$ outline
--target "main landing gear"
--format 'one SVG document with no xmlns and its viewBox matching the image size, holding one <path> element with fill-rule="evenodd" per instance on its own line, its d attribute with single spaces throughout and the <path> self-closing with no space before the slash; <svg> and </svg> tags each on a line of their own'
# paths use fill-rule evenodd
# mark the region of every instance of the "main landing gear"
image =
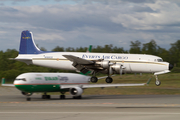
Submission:
<svg viewBox="0 0 180 120">
<path fill-rule="evenodd" d="M 80 96 L 73 96 L 73 99 L 81 99 L 82 98 L 81 94 Z"/>
<path fill-rule="evenodd" d="M 93 83 L 97 83 L 98 82 L 98 77 L 97 79 L 96 74 L 98 72 L 94 71 L 93 74 L 93 75 L 90 79 L 91 82 Z M 106 82 L 107 83 L 112 83 L 113 81 L 113 80 L 110 76 L 109 74 L 108 77 L 107 76 L 105 80 Z M 102 77 L 100 78 L 99 79 L 105 78 L 106 77 Z"/>
<path fill-rule="evenodd" d="M 44 94 L 46 95 L 42 95 L 42 99 L 50 99 L 52 97 L 49 95 Z"/>
<path fill-rule="evenodd" d="M 96 83 L 98 80 L 98 78 L 94 76 L 93 77 L 92 76 L 90 80 L 92 83 Z"/>
<path fill-rule="evenodd" d="M 26 96 L 26 100 L 29 101 L 31 101 L 31 97 L 29 97 L 33 94 L 31 93 L 22 92 L 22 94 Z M 46 94 L 46 92 L 42 95 L 42 99 L 50 99 L 51 97 L 51 96 Z M 63 94 L 65 94 L 65 92 L 61 92 L 62 95 L 58 96 L 61 98 L 59 99 L 65 99 L 67 97 Z M 80 95 L 78 96 L 73 96 L 73 99 L 81 99 L 83 97 Z"/>
<path fill-rule="evenodd" d="M 105 81 L 108 83 L 112 83 L 113 81 L 114 80 L 110 77 L 107 77 Z"/>
<path fill-rule="evenodd" d="M 93 76 L 90 78 L 90 81 L 93 83 L 97 83 L 98 79 L 97 77 Z M 113 81 L 114 80 L 110 77 L 107 77 L 105 81 L 107 82 L 105 83 L 112 83 Z"/>
<path fill-rule="evenodd" d="M 65 99 L 66 98 L 64 94 L 65 94 L 65 92 L 61 92 L 62 95 L 60 95 L 60 99 Z"/>
</svg>

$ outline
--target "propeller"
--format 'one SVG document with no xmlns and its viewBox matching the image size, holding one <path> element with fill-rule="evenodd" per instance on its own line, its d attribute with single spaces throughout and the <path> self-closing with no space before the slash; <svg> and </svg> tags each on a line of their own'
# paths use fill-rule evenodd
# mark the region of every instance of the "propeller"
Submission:
<svg viewBox="0 0 180 120">
<path fill-rule="evenodd" d="M 120 65 L 120 76 L 122 76 L 123 69 L 122 66 L 124 65 Z"/>
</svg>

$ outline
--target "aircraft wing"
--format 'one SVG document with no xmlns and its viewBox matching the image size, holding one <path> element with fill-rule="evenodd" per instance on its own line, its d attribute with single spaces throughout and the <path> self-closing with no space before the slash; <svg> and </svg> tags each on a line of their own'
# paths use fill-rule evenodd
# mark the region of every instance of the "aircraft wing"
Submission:
<svg viewBox="0 0 180 120">
<path fill-rule="evenodd" d="M 117 87 L 132 86 L 143 86 L 147 84 L 148 83 L 141 83 L 137 84 L 92 84 L 78 85 L 60 85 L 61 87 L 61 89 L 68 89 L 76 87 L 79 87 L 83 89 L 90 88 L 95 88 L 100 87 L 98 88 L 112 87 Z"/>
<path fill-rule="evenodd" d="M 62 55 L 69 60 L 78 64 L 93 64 L 95 62 L 88 60 L 84 59 L 71 55 Z"/>
<path fill-rule="evenodd" d="M 83 89 L 90 88 L 95 88 L 100 87 L 98 88 L 112 87 L 121 87 L 136 86 L 140 86 L 149 85 L 150 82 L 152 78 L 150 78 L 146 83 L 142 83 L 128 84 L 89 84 L 75 85 L 60 85 L 60 88 L 63 89 L 68 89 L 76 87 L 79 87 Z"/>
</svg>

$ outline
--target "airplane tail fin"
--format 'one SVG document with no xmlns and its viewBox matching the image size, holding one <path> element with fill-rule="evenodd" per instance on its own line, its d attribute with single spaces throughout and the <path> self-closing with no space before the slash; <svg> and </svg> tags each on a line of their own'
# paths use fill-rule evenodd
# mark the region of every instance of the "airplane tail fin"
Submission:
<svg viewBox="0 0 180 120">
<path fill-rule="evenodd" d="M 91 52 L 92 48 L 92 45 L 89 45 L 89 47 L 86 52 L 88 53 Z"/>
<path fill-rule="evenodd" d="M 34 42 L 33 36 L 32 32 L 31 32 L 27 30 L 28 31 L 22 31 L 21 36 L 21 38 L 19 50 L 19 54 L 38 54 L 44 52 L 42 51 L 38 48 Z"/>
</svg>

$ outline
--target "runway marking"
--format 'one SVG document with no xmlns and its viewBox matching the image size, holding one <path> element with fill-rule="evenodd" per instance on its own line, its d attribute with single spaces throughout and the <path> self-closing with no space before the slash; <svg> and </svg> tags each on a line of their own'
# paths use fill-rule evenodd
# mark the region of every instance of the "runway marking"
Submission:
<svg viewBox="0 0 180 120">
<path fill-rule="evenodd" d="M 115 104 L 113 103 L 101 103 L 104 104 Z"/>
<path fill-rule="evenodd" d="M 174 113 L 160 112 L 159 113 L 155 112 L 0 112 L 0 114 L 113 114 L 128 115 L 153 115 L 151 114 L 156 115 L 180 115 L 180 113 Z"/>
</svg>

